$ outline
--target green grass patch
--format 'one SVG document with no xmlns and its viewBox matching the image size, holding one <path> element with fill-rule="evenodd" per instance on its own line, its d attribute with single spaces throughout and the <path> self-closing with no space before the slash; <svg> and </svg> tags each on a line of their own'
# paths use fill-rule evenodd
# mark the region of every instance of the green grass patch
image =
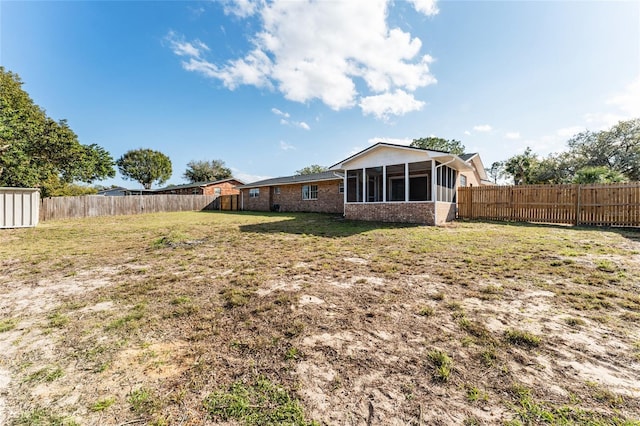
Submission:
<svg viewBox="0 0 640 426">
<path fill-rule="evenodd" d="M 30 383 L 49 383 L 54 381 L 64 376 L 64 370 L 59 367 L 48 366 L 34 372 L 30 374 L 26 377 L 25 382 Z"/>
<path fill-rule="evenodd" d="M 429 352 L 428 352 L 427 356 L 430 362 L 433 364 L 434 368 L 432 375 L 435 381 L 440 382 L 447 382 L 449 379 L 452 372 L 452 360 L 447 353 L 439 350 L 434 350 Z"/>
<path fill-rule="evenodd" d="M 107 398 L 101 399 L 97 401 L 89 407 L 91 411 L 96 412 L 101 412 L 106 410 L 114 404 L 116 400 L 115 397 L 109 397 Z"/>
<path fill-rule="evenodd" d="M 505 331 L 504 335 L 507 342 L 514 345 L 530 348 L 538 347 L 542 340 L 540 337 L 528 332 L 520 330 L 513 329 Z"/>
<path fill-rule="evenodd" d="M 8 318 L 10 319 L 4 319 L 0 320 L 0 333 L 9 331 L 15 328 L 18 322 L 18 320 L 13 318 Z"/>
<path fill-rule="evenodd" d="M 317 425 L 316 422 L 306 420 L 302 405 L 283 387 L 273 383 L 264 377 L 259 377 L 254 381 L 247 383 L 236 381 L 226 390 L 212 393 L 204 401 L 204 406 L 213 421 L 230 421 L 234 420 L 246 425 L 278 425 L 283 424 L 300 426 Z"/>
</svg>

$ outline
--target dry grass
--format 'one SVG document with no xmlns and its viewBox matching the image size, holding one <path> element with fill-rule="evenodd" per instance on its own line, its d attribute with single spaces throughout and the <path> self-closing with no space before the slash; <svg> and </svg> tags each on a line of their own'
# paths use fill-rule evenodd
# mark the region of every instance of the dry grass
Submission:
<svg viewBox="0 0 640 426">
<path fill-rule="evenodd" d="M 350 222 L 315 214 L 264 214 L 207 212 L 145 215 L 43 223 L 35 229 L 2 230 L 0 240 L 0 424 L 118 424 L 137 421 L 148 424 L 212 424 L 223 419 L 246 424 L 502 424 L 636 424 L 640 414 L 640 253 L 640 234 L 629 231 L 463 222 L 442 228 Z"/>
</svg>

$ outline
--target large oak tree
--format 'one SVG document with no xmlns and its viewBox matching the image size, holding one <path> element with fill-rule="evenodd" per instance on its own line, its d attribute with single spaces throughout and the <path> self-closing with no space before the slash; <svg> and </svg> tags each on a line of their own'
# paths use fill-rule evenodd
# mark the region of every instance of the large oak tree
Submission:
<svg viewBox="0 0 640 426">
<path fill-rule="evenodd" d="M 0 186 L 19 187 L 39 187 L 43 197 L 67 191 L 63 188 L 75 182 L 91 183 L 95 181 L 115 176 L 114 161 L 108 152 L 96 144 L 82 145 L 66 120 L 56 121 L 46 115 L 45 111 L 36 104 L 22 88 L 22 81 L 18 75 L 0 66 Z"/>
<path fill-rule="evenodd" d="M 166 182 L 172 176 L 172 165 L 168 156 L 158 151 L 147 149 L 138 149 L 128 151 L 116 161 L 119 170 L 125 179 L 134 180 L 142 184 L 145 189 L 150 189 L 154 182 L 160 185 Z"/>
</svg>

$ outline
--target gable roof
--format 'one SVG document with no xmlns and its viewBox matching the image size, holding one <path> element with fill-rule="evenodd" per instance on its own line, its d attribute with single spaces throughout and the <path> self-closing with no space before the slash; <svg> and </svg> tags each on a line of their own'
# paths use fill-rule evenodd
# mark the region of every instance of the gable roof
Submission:
<svg viewBox="0 0 640 426">
<path fill-rule="evenodd" d="M 454 169 L 461 170 L 471 170 L 471 166 L 465 161 L 458 156 L 445 151 L 435 150 L 388 143 L 386 142 L 379 142 L 349 157 L 344 160 L 333 165 L 328 169 L 333 170 L 340 170 L 344 169 L 346 164 L 354 161 L 359 158 L 369 155 L 374 151 L 384 148 L 390 148 L 395 150 L 411 152 L 424 156 L 426 154 L 429 159 L 437 160 L 441 163 L 450 164 Z"/>
<path fill-rule="evenodd" d="M 239 188 L 249 188 L 270 186 L 277 185 L 284 185 L 304 183 L 321 181 L 342 180 L 343 176 L 337 174 L 333 171 L 325 171 L 325 172 L 301 175 L 272 178 L 259 181 L 239 186 Z"/>
</svg>

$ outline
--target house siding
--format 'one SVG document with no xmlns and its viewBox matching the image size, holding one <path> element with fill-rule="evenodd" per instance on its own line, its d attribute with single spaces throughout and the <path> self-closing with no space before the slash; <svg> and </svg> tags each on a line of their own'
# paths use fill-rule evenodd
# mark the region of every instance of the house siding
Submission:
<svg viewBox="0 0 640 426">
<path fill-rule="evenodd" d="M 404 203 L 400 202 L 398 203 L 349 203 L 345 204 L 345 218 L 353 220 L 392 222 L 415 223 L 429 225 L 435 225 L 435 204 L 432 202 L 418 202 Z M 450 204 L 448 203 L 436 203 L 439 204 Z"/>
</svg>

